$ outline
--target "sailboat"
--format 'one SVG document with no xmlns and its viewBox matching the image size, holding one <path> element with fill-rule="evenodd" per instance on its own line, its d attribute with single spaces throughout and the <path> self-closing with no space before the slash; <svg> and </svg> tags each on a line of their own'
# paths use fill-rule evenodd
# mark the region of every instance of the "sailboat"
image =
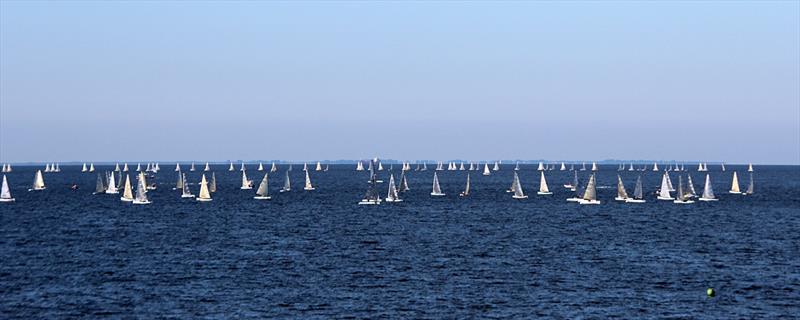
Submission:
<svg viewBox="0 0 800 320">
<path fill-rule="evenodd" d="M 215 174 L 216 173 L 212 172 L 211 180 L 209 188 L 210 193 L 215 193 L 217 190 Z"/>
<path fill-rule="evenodd" d="M 380 171 L 383 171 L 384 169 L 381 162 L 378 162 L 378 169 L 376 170 Z"/>
<path fill-rule="evenodd" d="M 308 171 L 307 163 L 305 163 L 303 164 L 303 168 L 302 170 L 304 171 Z"/>
<path fill-rule="evenodd" d="M 537 170 L 540 171 L 546 170 L 545 169 L 543 163 L 544 162 L 539 162 Z"/>
<path fill-rule="evenodd" d="M 240 171 L 246 171 L 246 167 L 244 162 L 242 162 L 241 165 Z"/>
<path fill-rule="evenodd" d="M 122 171 L 124 172 L 128 172 L 129 171 L 128 166 L 128 165 L 129 164 L 125 163 Z"/>
<path fill-rule="evenodd" d="M 367 191 L 362 200 L 357 204 L 362 205 L 376 205 L 380 204 L 382 200 L 380 196 L 378 195 L 376 187 L 376 173 L 372 170 L 369 169 L 370 174 L 370 178 Z M 369 167 L 372 169 L 372 160 L 370 160 Z"/>
<path fill-rule="evenodd" d="M 582 166 L 580 170 L 581 171 L 586 171 L 586 166 L 585 162 L 582 162 Z"/>
<path fill-rule="evenodd" d="M 229 162 L 229 166 L 228 171 L 235 171 L 235 170 L 234 166 L 232 162 L 233 161 Z"/>
<path fill-rule="evenodd" d="M 514 172 L 513 187 L 514 194 L 511 198 L 518 199 L 527 199 L 528 197 L 529 196 L 525 195 L 518 176 L 517 172 Z"/>
<path fill-rule="evenodd" d="M 470 190 L 470 175 L 468 172 L 466 183 L 465 190 L 459 194 L 459 196 L 464 197 L 465 197 L 469 196 Z"/>
<path fill-rule="evenodd" d="M 667 183 L 670 192 L 671 191 L 675 191 L 675 190 L 671 181 L 671 178 L 668 173 L 665 172 Z"/>
<path fill-rule="evenodd" d="M 185 180 L 183 175 L 179 170 L 178 175 L 177 181 L 176 183 L 176 187 L 172 190 L 183 189 L 184 185 L 184 180 Z"/>
<path fill-rule="evenodd" d="M 148 199 L 146 195 L 146 184 L 145 180 L 144 173 L 140 172 L 139 177 L 137 184 L 136 192 L 135 197 L 132 203 L 135 204 L 149 204 L 151 203 Z"/>
<path fill-rule="evenodd" d="M 563 162 L 561 162 L 560 171 L 565 171 L 566 169 L 565 163 Z"/>
<path fill-rule="evenodd" d="M 732 184 L 729 193 L 734 194 L 741 194 L 738 179 L 737 172 L 735 171 L 734 170 Z"/>
<path fill-rule="evenodd" d="M 710 176 L 709 174 L 706 174 L 706 176 L 703 194 L 702 195 L 699 199 L 701 201 L 717 201 L 720 200 L 716 198 L 711 185 Z"/>
<path fill-rule="evenodd" d="M 259 200 L 270 200 L 272 196 L 269 196 L 269 183 L 268 177 L 269 173 L 265 173 L 265 174 L 256 192 L 256 196 L 254 196 L 254 199 Z"/>
<path fill-rule="evenodd" d="M 427 162 L 426 164 L 424 161 L 422 169 L 419 170 L 421 171 L 426 171 L 428 170 L 427 166 Z"/>
<path fill-rule="evenodd" d="M 399 197 L 398 191 L 395 185 L 395 182 L 393 174 L 390 174 L 389 186 L 388 191 L 387 197 L 385 199 L 386 202 L 400 202 L 404 201 Z"/>
<path fill-rule="evenodd" d="M 142 171 L 140 163 L 137 163 L 136 172 L 138 172 Z"/>
<path fill-rule="evenodd" d="M 659 200 L 674 200 L 671 195 L 670 192 L 669 178 L 667 172 L 664 172 L 660 188 L 658 197 L 656 198 Z"/>
<path fill-rule="evenodd" d="M 748 166 L 747 172 L 753 172 L 753 166 L 751 162 Z"/>
<path fill-rule="evenodd" d="M 465 169 L 464 163 L 462 161 L 460 164 L 459 171 L 464 171 Z"/>
<path fill-rule="evenodd" d="M 51 172 L 50 164 L 48 163 L 47 162 L 44 170 L 45 173 L 47 173 Z"/>
<path fill-rule="evenodd" d="M 572 164 L 571 163 L 569 171 L 575 171 L 575 170 L 574 166 L 576 165 Z"/>
<path fill-rule="evenodd" d="M 591 170 L 594 172 L 598 171 L 598 167 L 596 163 L 597 162 L 592 162 L 592 166 Z"/>
<path fill-rule="evenodd" d="M 262 171 L 264 170 L 263 165 L 260 161 L 257 169 L 257 171 Z"/>
<path fill-rule="evenodd" d="M 364 169 L 363 164 L 361 160 L 360 159 L 357 163 L 356 171 L 364 171 Z"/>
<path fill-rule="evenodd" d="M 544 173 L 540 171 L 540 188 L 538 192 L 536 193 L 539 195 L 552 195 L 553 193 L 549 190 Z"/>
<path fill-rule="evenodd" d="M 489 176 L 491 173 L 489 169 L 488 163 L 485 163 L 484 165 L 484 169 L 482 174 L 485 176 Z"/>
<path fill-rule="evenodd" d="M 436 172 L 434 172 L 433 183 L 432 189 L 431 196 L 445 196 L 445 193 L 442 192 L 440 187 L 439 182 L 438 176 Z M 488 169 L 488 164 L 487 167 Z"/>
<path fill-rule="evenodd" d="M 179 163 L 176 163 L 175 170 L 173 171 L 178 172 L 182 171 L 181 170 L 180 165 Z M 118 166 L 117 167 L 118 169 Z"/>
<path fill-rule="evenodd" d="M 629 167 L 628 171 L 635 171 L 633 163 L 630 163 L 630 167 Z"/>
<path fill-rule="evenodd" d="M 629 197 L 626 190 L 621 178 L 619 174 L 618 176 L 617 191 L 617 195 L 615 198 L 616 201 L 626 201 Z"/>
<path fill-rule="evenodd" d="M 278 171 L 278 169 L 275 163 L 276 162 L 272 162 L 272 163 L 271 167 L 270 172 L 274 172 L 273 173 Z"/>
<path fill-rule="evenodd" d="M 192 162 L 190 168 L 190 170 L 188 171 L 192 172 L 196 171 L 195 164 L 196 163 Z"/>
<path fill-rule="evenodd" d="M 750 177 L 747 190 L 742 194 L 744 195 L 752 195 L 754 192 L 754 179 L 752 171 L 749 175 Z"/>
<path fill-rule="evenodd" d="M 323 170 L 320 162 L 317 162 L 315 169 L 315 171 L 321 171 Z"/>
<path fill-rule="evenodd" d="M 117 172 L 121 172 L 121 171 L 120 167 L 118 163 L 117 164 L 116 162 L 114 171 Z"/>
<path fill-rule="evenodd" d="M 405 192 L 410 190 L 405 173 L 406 172 L 401 172 L 401 175 L 399 181 L 400 181 L 399 192 Z"/>
<path fill-rule="evenodd" d="M 582 200 L 586 189 L 581 186 L 576 174 L 575 176 L 575 180 L 573 183 L 573 187 L 571 190 L 575 192 L 573 196 L 573 197 L 565 199 L 569 202 L 578 202 Z"/>
<path fill-rule="evenodd" d="M 495 160 L 494 167 L 493 166 L 492 171 L 498 171 L 500 170 L 499 163 L 496 161 Z"/>
<path fill-rule="evenodd" d="M 289 170 L 285 171 L 285 180 L 283 188 L 279 191 L 282 193 L 291 191 L 291 185 L 289 173 Z"/>
<path fill-rule="evenodd" d="M 208 162 L 207 161 L 204 168 L 204 172 L 208 172 L 212 170 L 211 169 L 210 166 Z"/>
<path fill-rule="evenodd" d="M 14 202 L 15 200 L 11 195 L 7 180 L 6 175 L 3 175 L 2 184 L 0 188 L 0 202 Z"/>
<path fill-rule="evenodd" d="M 658 164 L 656 163 L 654 163 L 652 171 L 659 171 L 658 166 Z"/>
<path fill-rule="evenodd" d="M 252 189 L 252 182 L 247 178 L 246 171 L 244 170 L 242 170 L 242 184 L 240 188 L 242 190 L 248 190 Z"/>
<path fill-rule="evenodd" d="M 680 204 L 690 204 L 695 202 L 689 197 L 689 196 L 688 192 L 685 192 L 683 185 L 682 179 L 682 175 L 678 175 L 679 179 L 678 192 L 676 196 L 678 198 L 674 200 L 673 203 Z"/>
<path fill-rule="evenodd" d="M 578 180 L 577 171 L 573 170 L 574 176 L 573 180 L 564 184 L 563 186 L 567 189 L 572 189 L 570 190 L 575 191 L 575 188 L 578 184 Z"/>
<path fill-rule="evenodd" d="M 305 172 L 305 183 L 304 190 L 308 191 L 312 191 L 316 189 L 312 185 L 310 177 L 309 172 L 307 169 Z"/>
<path fill-rule="evenodd" d="M 130 202 L 134 201 L 134 197 L 133 195 L 132 188 L 130 180 L 130 176 L 126 174 L 126 178 L 123 190 L 123 194 L 120 198 L 120 200 L 126 202 Z"/>
<path fill-rule="evenodd" d="M 84 162 L 82 167 L 81 172 L 87 172 L 88 170 L 86 163 Z M 3 165 L 3 172 L 5 172 L 5 165 Z"/>
<path fill-rule="evenodd" d="M 184 173 L 181 178 L 183 182 L 182 183 L 182 191 L 181 198 L 195 198 L 195 195 L 192 194 L 185 175 Z"/>
<path fill-rule="evenodd" d="M 633 198 L 626 198 L 625 201 L 627 203 L 643 203 L 647 202 L 643 199 L 643 191 L 641 175 L 639 175 L 637 179 L 636 184 L 634 191 Z"/>
<path fill-rule="evenodd" d="M 105 194 L 106 187 L 105 182 L 105 178 L 99 172 L 97 175 L 96 185 L 96 189 L 94 193 L 92 194 Z"/>
<path fill-rule="evenodd" d="M 687 193 L 688 193 L 690 198 L 698 197 L 695 189 L 694 186 L 691 175 L 689 174 L 687 174 L 687 185 L 688 183 L 687 189 Z"/>
<path fill-rule="evenodd" d="M 109 176 L 109 182 L 107 188 L 105 192 L 107 194 L 117 194 L 120 192 L 119 191 L 116 185 L 115 178 L 113 173 L 112 172 Z"/>
<path fill-rule="evenodd" d="M 196 198 L 196 201 L 207 202 L 212 200 L 208 187 L 208 184 L 204 173 L 201 177 L 200 188 L 199 194 Z"/>
<path fill-rule="evenodd" d="M 725 166 L 725 164 L 723 163 L 721 163 L 721 171 L 725 172 L 726 171 Z"/>
<path fill-rule="evenodd" d="M 326 165 L 323 171 L 326 172 L 329 170 L 329 164 L 326 164 Z"/>
<path fill-rule="evenodd" d="M 12 168 L 11 164 L 8 164 L 7 167 L 6 172 L 8 173 L 12 172 Z"/>
<path fill-rule="evenodd" d="M 596 205 L 601 203 L 596 197 L 596 185 L 595 174 L 593 173 L 590 177 L 585 191 L 582 199 L 578 201 L 579 204 L 584 205 Z"/>
</svg>

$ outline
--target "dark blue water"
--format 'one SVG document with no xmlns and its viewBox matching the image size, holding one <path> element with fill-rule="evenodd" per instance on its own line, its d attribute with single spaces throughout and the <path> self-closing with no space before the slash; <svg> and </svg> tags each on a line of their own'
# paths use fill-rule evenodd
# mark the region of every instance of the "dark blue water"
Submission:
<svg viewBox="0 0 800 320">
<path fill-rule="evenodd" d="M 617 166 L 603 166 L 598 175 L 600 206 L 581 206 L 564 200 L 573 194 L 560 186 L 571 177 L 571 172 L 547 172 L 553 196 L 537 196 L 538 176 L 534 166 L 523 166 L 520 177 L 531 199 L 514 202 L 506 192 L 513 175 L 510 165 L 488 177 L 472 174 L 473 196 L 462 200 L 457 195 L 463 187 L 466 172 L 439 171 L 446 198 L 429 197 L 433 172 L 410 172 L 410 188 L 403 203 L 377 206 L 357 206 L 369 177 L 349 166 L 332 166 L 329 172 L 311 172 L 317 191 L 302 192 L 302 170 L 293 171 L 295 192 L 274 195 L 272 202 L 252 200 L 254 190 L 239 191 L 240 171 L 228 172 L 218 165 L 218 191 L 209 204 L 183 199 L 172 188 L 177 175 L 170 169 L 157 174 L 158 190 L 147 193 L 154 204 L 140 207 L 118 201 L 119 195 L 92 195 L 96 174 L 79 174 L 79 168 L 63 166 L 61 173 L 45 174 L 46 192 L 26 192 L 33 178 L 34 168 L 18 166 L 8 176 L 16 203 L 0 205 L 0 318 L 51 318 L 115 316 L 200 318 L 260 317 L 459 318 L 597 317 L 602 318 L 765 318 L 796 317 L 800 312 L 800 167 L 756 166 L 755 196 L 727 195 L 733 169 L 744 174 L 744 167 L 729 166 L 726 173 L 710 167 L 718 202 L 681 205 L 659 201 L 651 194 L 659 183 L 660 173 L 644 173 L 648 204 L 634 205 L 614 202 Z M 631 193 L 637 172 L 621 172 Z M 283 170 L 270 179 L 274 192 L 282 185 Z M 698 192 L 704 176 L 692 171 Z M 709 299 L 705 292 L 708 287 L 716 288 L 717 296 Z M 72 181 L 82 186 L 77 192 L 68 188 Z M 191 172 L 189 180 L 198 181 L 200 172 Z M 749 177 L 740 175 L 743 189 Z M 262 177 L 251 169 L 255 181 Z"/>
</svg>

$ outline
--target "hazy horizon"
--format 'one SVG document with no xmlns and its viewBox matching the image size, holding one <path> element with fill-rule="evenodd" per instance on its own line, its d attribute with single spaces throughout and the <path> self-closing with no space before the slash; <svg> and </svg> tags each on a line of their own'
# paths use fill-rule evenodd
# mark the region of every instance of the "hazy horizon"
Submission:
<svg viewBox="0 0 800 320">
<path fill-rule="evenodd" d="M 394 159 L 667 159 L 687 162 L 777 164 L 800 164 L 800 2 L 322 2 L 43 2 L 1 1 L 0 6 L 0 163 L 42 162 L 114 162 L 129 159 L 205 159 L 222 163 L 230 159 L 366 159 L 376 156 Z"/>
</svg>

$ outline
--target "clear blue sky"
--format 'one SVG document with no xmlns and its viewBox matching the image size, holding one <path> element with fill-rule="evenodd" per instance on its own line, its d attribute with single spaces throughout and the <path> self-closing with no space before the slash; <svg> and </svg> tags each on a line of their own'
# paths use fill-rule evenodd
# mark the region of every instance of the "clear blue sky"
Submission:
<svg viewBox="0 0 800 320">
<path fill-rule="evenodd" d="M 37 161 L 288 159 L 293 160 L 365 158 L 375 156 L 398 159 L 665 159 L 800 164 L 800 4 L 796 1 L 768 2 L 447 2 L 441 3 L 367 2 L 43 2 L 1 1 L 0 6 L 0 162 Z"/>
</svg>

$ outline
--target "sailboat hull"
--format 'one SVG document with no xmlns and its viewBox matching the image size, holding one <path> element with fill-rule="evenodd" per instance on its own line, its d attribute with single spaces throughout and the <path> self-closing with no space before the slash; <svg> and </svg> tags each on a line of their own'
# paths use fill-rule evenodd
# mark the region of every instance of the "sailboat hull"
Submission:
<svg viewBox="0 0 800 320">
<path fill-rule="evenodd" d="M 447 194 L 441 193 L 435 193 L 433 192 L 429 195 L 436 197 L 441 197 L 446 195 Z"/>
<path fill-rule="evenodd" d="M 9 202 L 15 202 L 15 199 L 13 198 L 0 198 L 0 202 L 4 202 L 2 203 Z"/>
<path fill-rule="evenodd" d="M 676 199 L 671 197 L 666 197 L 658 196 L 657 199 L 659 200 L 672 201 Z"/>
<path fill-rule="evenodd" d="M 701 201 L 707 201 L 705 202 L 712 201 L 717 201 L 720 199 L 714 198 L 704 198 L 700 197 L 702 198 L 697 199 Z"/>
<path fill-rule="evenodd" d="M 385 202 L 403 202 L 403 199 L 393 199 L 387 198 L 386 197 Z"/>
<path fill-rule="evenodd" d="M 381 199 L 370 200 L 366 199 L 363 199 L 357 204 L 362 205 L 378 205 L 381 203 Z"/>
<path fill-rule="evenodd" d="M 602 203 L 598 200 L 588 200 L 582 199 L 578 201 L 579 204 L 584 205 L 598 205 Z"/>
<path fill-rule="evenodd" d="M 151 204 L 151 202 L 149 201 L 145 201 L 133 200 L 132 202 L 133 204 L 142 205 Z"/>
<path fill-rule="evenodd" d="M 736 191 L 729 191 L 730 194 L 742 194 L 742 192 Z"/>
<path fill-rule="evenodd" d="M 247 187 L 243 187 L 245 186 L 239 188 L 242 190 L 250 190 L 253 188 L 248 186 Z"/>
<path fill-rule="evenodd" d="M 629 199 L 625 199 L 625 203 L 645 203 L 646 201 L 642 199 L 637 199 L 627 198 Z"/>
<path fill-rule="evenodd" d="M 271 200 L 271 196 L 254 196 L 253 199 L 260 200 Z"/>
<path fill-rule="evenodd" d="M 133 199 L 126 198 L 124 197 L 120 197 L 120 200 L 124 202 L 132 202 L 135 200 Z"/>
<path fill-rule="evenodd" d="M 515 195 L 511 197 L 514 199 L 526 199 L 529 197 L 526 195 L 519 196 Z"/>
<path fill-rule="evenodd" d="M 539 191 L 541 192 L 537 192 L 537 195 L 551 195 L 554 193 L 552 192 L 543 192 Z"/>
<path fill-rule="evenodd" d="M 41 188 L 36 188 L 28 189 L 28 191 L 42 191 L 46 189 L 47 188 L 43 187 Z"/>
<path fill-rule="evenodd" d="M 684 200 L 686 201 L 678 200 L 674 200 L 673 203 L 678 204 L 691 204 L 695 202 L 691 200 Z"/>
<path fill-rule="evenodd" d="M 304 190 L 307 191 L 312 191 L 316 189 L 313 187 L 304 187 Z"/>
<path fill-rule="evenodd" d="M 202 202 L 209 202 L 213 200 L 209 198 L 197 198 L 194 200 Z"/>
<path fill-rule="evenodd" d="M 183 195 L 182 193 L 181 198 L 194 198 L 197 196 L 189 194 L 187 195 Z"/>
<path fill-rule="evenodd" d="M 625 201 L 628 199 L 626 198 L 625 198 L 617 196 L 614 200 L 617 201 Z"/>
<path fill-rule="evenodd" d="M 567 198 L 566 201 L 571 202 L 578 202 L 582 200 L 581 198 Z"/>
</svg>

